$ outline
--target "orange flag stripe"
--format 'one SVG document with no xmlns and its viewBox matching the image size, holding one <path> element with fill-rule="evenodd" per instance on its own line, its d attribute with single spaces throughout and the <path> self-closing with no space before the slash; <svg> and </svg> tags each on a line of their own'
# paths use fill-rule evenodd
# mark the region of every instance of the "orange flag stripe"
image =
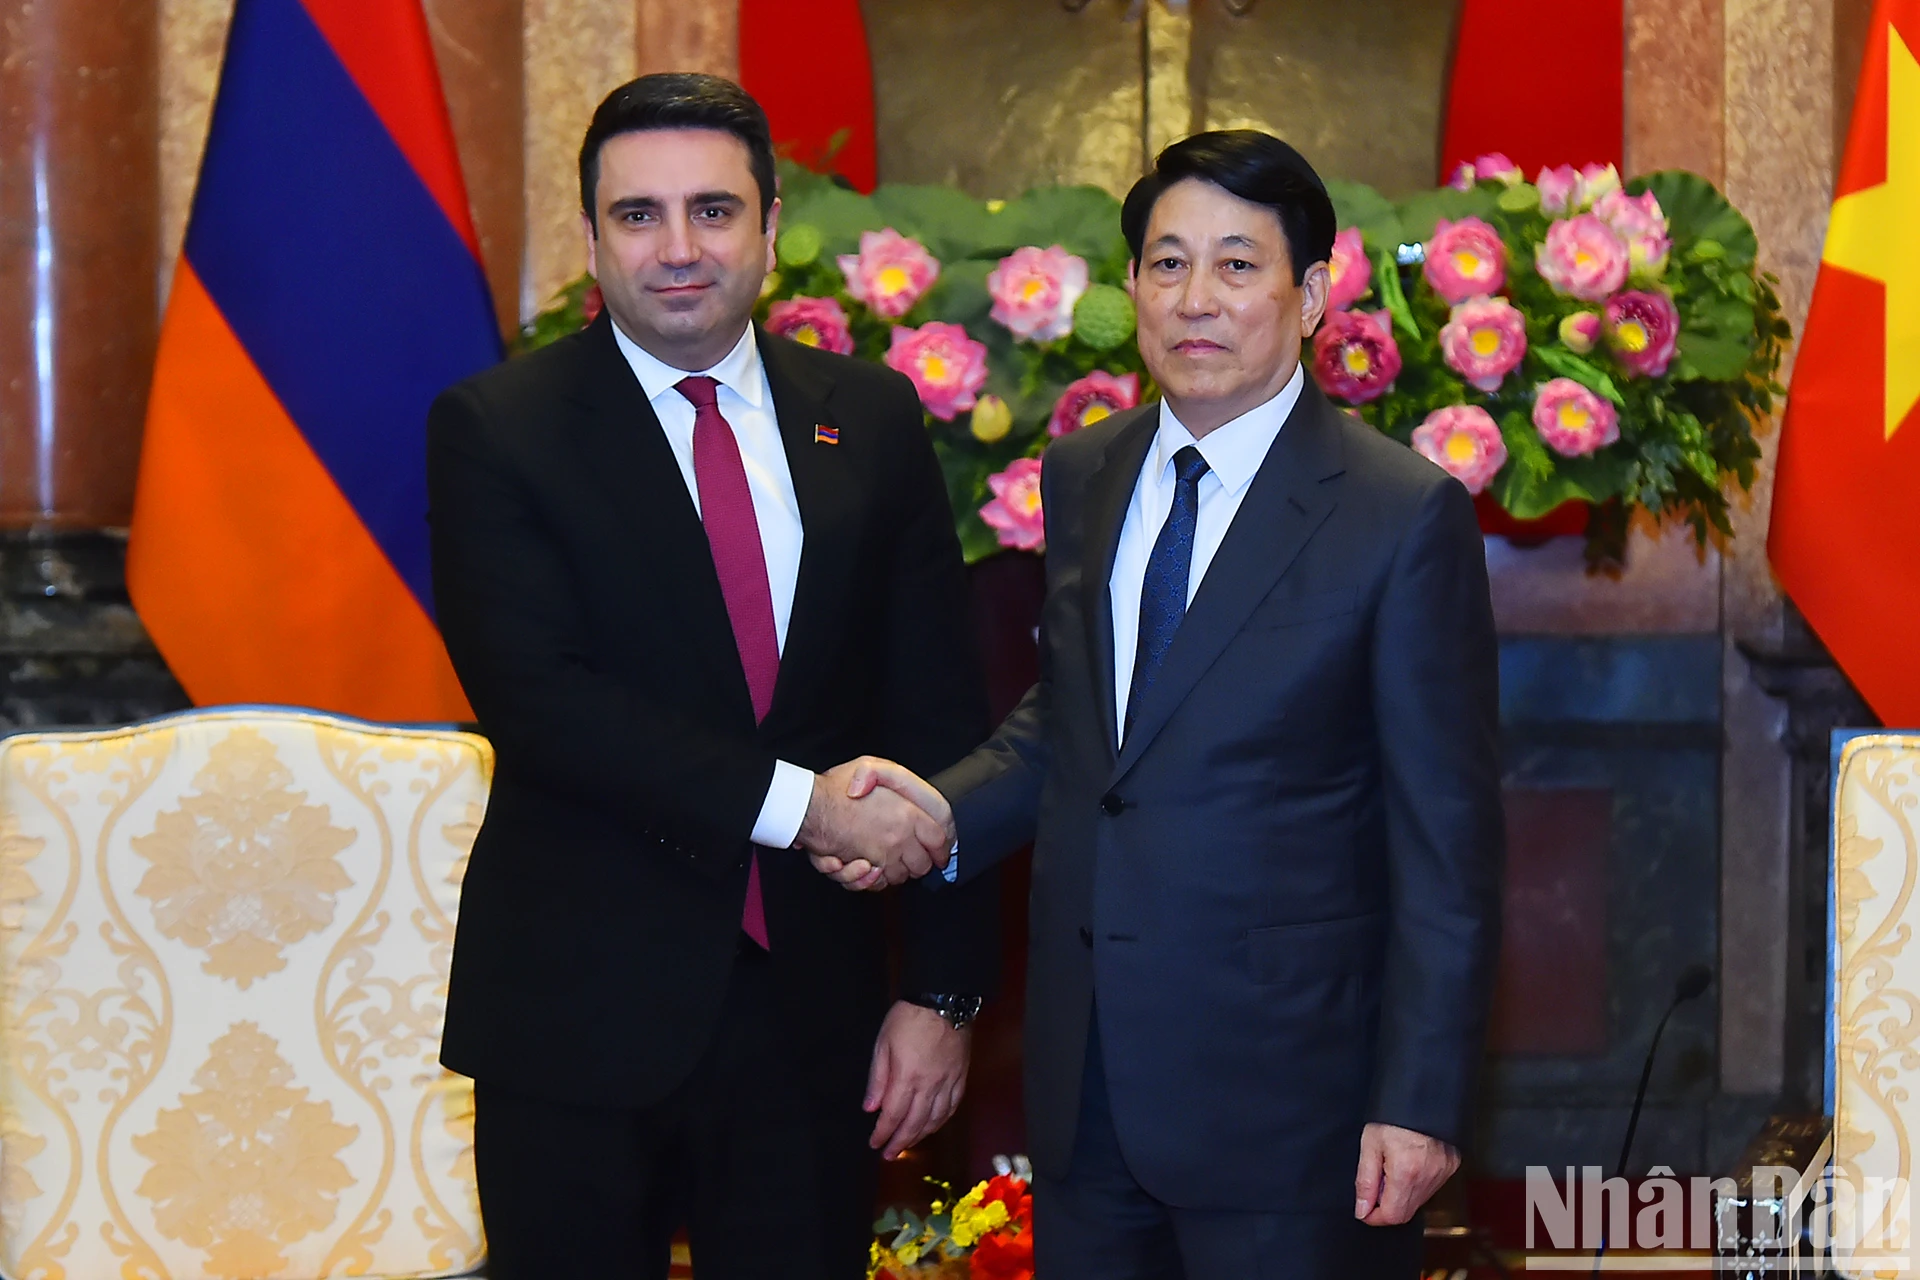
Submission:
<svg viewBox="0 0 1920 1280">
<path fill-rule="evenodd" d="M 469 720 L 472 716 L 437 631 L 281 406 L 184 258 L 177 271 L 161 341 L 149 407 L 128 563 L 129 593 L 162 654 L 197 705 L 244 701 L 269 687 L 284 701 L 380 720 L 419 721 Z"/>
</svg>

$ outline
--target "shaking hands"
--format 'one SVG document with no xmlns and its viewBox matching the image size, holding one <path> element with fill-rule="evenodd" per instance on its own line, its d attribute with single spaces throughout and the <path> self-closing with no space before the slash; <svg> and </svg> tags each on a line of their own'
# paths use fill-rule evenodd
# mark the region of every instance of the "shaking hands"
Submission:
<svg viewBox="0 0 1920 1280">
<path fill-rule="evenodd" d="M 955 838 L 950 807 L 937 790 L 910 771 L 890 761 L 874 757 L 861 757 L 815 777 L 813 796 L 796 842 L 807 851 L 815 868 L 849 889 L 860 890 L 898 885 L 947 865 Z"/>
</svg>

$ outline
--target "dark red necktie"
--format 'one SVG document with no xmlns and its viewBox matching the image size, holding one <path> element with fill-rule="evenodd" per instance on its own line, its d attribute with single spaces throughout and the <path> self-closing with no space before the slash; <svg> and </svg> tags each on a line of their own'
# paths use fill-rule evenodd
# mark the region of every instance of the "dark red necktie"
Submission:
<svg viewBox="0 0 1920 1280">
<path fill-rule="evenodd" d="M 765 553 L 739 447 L 732 429 L 717 407 L 717 381 L 709 376 L 688 376 L 675 386 L 696 409 L 693 439 L 694 470 L 702 518 L 757 722 L 764 719 L 771 705 L 780 659 Z M 753 855 L 741 928 L 763 948 L 769 947 L 757 858 Z"/>
</svg>

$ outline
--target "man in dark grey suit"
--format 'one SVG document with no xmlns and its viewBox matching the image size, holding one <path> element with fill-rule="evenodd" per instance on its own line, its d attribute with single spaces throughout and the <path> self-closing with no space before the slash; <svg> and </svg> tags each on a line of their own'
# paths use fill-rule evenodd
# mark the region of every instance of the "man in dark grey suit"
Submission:
<svg viewBox="0 0 1920 1280">
<path fill-rule="evenodd" d="M 1300 346 L 1325 313 L 1335 215 L 1321 182 L 1297 152 L 1262 132 L 1204 133 L 1167 148 L 1124 205 L 1142 354 L 1166 398 L 1061 439 L 1047 452 L 1042 484 L 1048 548 L 1041 679 L 989 742 L 927 785 L 893 764 L 867 760 L 853 786 L 888 785 L 948 822 L 961 881 L 1034 842 L 1025 1085 L 1035 1189 L 1038 1274 L 1045 1279 L 1414 1276 L 1419 1263 L 1419 1207 L 1459 1165 L 1496 958 L 1503 835 L 1497 757 L 1497 661 L 1483 548 L 1468 492 L 1434 465 L 1333 406 L 1301 373 Z M 849 884 L 868 879 L 866 864 L 816 860 Z"/>
</svg>

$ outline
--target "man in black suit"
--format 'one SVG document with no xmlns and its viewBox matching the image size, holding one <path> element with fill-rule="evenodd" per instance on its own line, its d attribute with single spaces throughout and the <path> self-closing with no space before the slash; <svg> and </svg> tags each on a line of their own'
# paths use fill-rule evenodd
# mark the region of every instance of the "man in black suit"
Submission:
<svg viewBox="0 0 1920 1280">
<path fill-rule="evenodd" d="M 1437 467 L 1335 407 L 1300 372 L 1300 346 L 1324 315 L 1335 216 L 1321 181 L 1293 149 L 1261 132 L 1204 133 L 1169 147 L 1124 204 L 1142 356 L 1166 398 L 1057 441 L 1042 471 L 1048 578 L 1040 681 L 984 747 L 927 785 L 885 762 L 864 762 L 855 791 L 877 779 L 950 821 L 960 884 L 1034 841 L 1025 1061 L 1039 1275 L 1048 1280 L 1413 1277 L 1420 1258 L 1417 1210 L 1457 1166 L 1483 1037 L 1497 937 L 1503 834 L 1496 749 L 1497 658 L 1482 544 L 1468 492 Z M 821 857 L 821 868 L 857 884 L 867 866 Z"/>
<path fill-rule="evenodd" d="M 905 893 L 904 1000 L 889 1003 L 881 900 L 842 893 L 792 847 L 862 856 L 898 881 L 947 859 L 941 826 L 896 796 L 848 798 L 845 760 L 882 751 L 930 771 L 954 762 L 986 732 L 984 689 L 970 645 L 962 558 L 915 389 L 898 373 L 768 336 L 749 322 L 772 258 L 778 212 L 766 117 L 739 87 L 709 76 L 648 76 L 616 90 L 597 110 L 580 155 L 589 260 L 606 312 L 583 331 L 448 390 L 429 420 L 432 551 L 439 624 L 470 701 L 498 756 L 492 794 L 464 883 L 442 1061 L 476 1080 L 476 1161 L 494 1280 L 667 1274 L 669 1235 L 684 1215 L 701 1275 L 710 1280 L 863 1276 L 877 1166 L 946 1121 L 965 1087 L 968 1015 L 994 983 L 994 886 L 953 894 Z"/>
</svg>

